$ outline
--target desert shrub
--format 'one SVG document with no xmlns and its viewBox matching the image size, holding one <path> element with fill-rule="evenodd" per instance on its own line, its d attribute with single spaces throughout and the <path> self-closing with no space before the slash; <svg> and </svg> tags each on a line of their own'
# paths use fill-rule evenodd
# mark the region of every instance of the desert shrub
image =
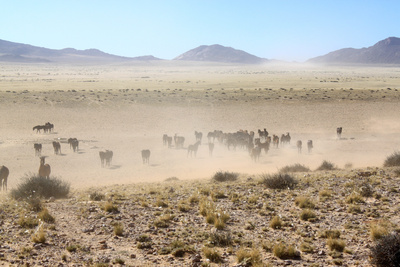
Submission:
<svg viewBox="0 0 400 267">
<path fill-rule="evenodd" d="M 33 228 L 37 226 L 38 226 L 39 223 L 37 219 L 31 216 L 20 216 L 19 220 L 18 218 L 18 223 L 21 227 L 26 228 Z"/>
<path fill-rule="evenodd" d="M 80 247 L 80 245 L 74 244 L 70 244 L 72 245 L 68 245 L 66 248 L 67 251 L 70 252 L 76 252 Z"/>
<path fill-rule="evenodd" d="M 393 170 L 394 174 L 398 177 L 400 177 L 400 168 L 395 168 L 397 169 Z"/>
<path fill-rule="evenodd" d="M 382 220 L 375 223 L 372 223 L 370 227 L 370 235 L 372 240 L 375 241 L 376 241 L 383 238 L 385 236 L 389 234 L 389 231 L 391 228 L 390 222 Z"/>
<path fill-rule="evenodd" d="M 312 210 L 308 209 L 305 209 L 301 212 L 300 217 L 301 219 L 305 221 L 315 221 L 316 217 L 316 215 Z"/>
<path fill-rule="evenodd" d="M 158 207 L 167 208 L 168 206 L 168 204 L 165 200 L 161 198 L 157 198 L 156 202 L 156 206 Z"/>
<path fill-rule="evenodd" d="M 166 178 L 165 181 L 166 182 L 172 182 L 179 181 L 179 178 L 175 177 L 168 177 L 170 178 Z"/>
<path fill-rule="evenodd" d="M 222 257 L 219 251 L 216 249 L 215 248 L 203 247 L 203 252 L 205 257 L 211 261 L 211 262 L 218 263 L 222 262 Z"/>
<path fill-rule="evenodd" d="M 327 242 L 327 244 L 330 250 L 339 252 L 343 252 L 343 251 L 345 247 L 345 241 L 340 239 L 333 238 L 329 238 Z"/>
<path fill-rule="evenodd" d="M 313 253 L 314 252 L 314 248 L 311 244 L 307 242 L 303 242 L 300 246 L 300 250 L 303 252 L 309 253 Z"/>
<path fill-rule="evenodd" d="M 267 188 L 274 189 L 293 189 L 296 185 L 298 183 L 292 175 L 279 173 L 278 174 L 270 175 L 262 175 L 262 178 L 261 183 L 265 185 Z"/>
<path fill-rule="evenodd" d="M 337 169 L 336 168 L 334 164 L 328 161 L 324 160 L 320 166 L 315 170 L 320 171 L 333 170 Z"/>
<path fill-rule="evenodd" d="M 339 230 L 326 230 L 322 232 L 321 235 L 322 238 L 332 238 L 336 239 L 340 237 L 340 233 L 341 234 Z"/>
<path fill-rule="evenodd" d="M 25 200 L 28 205 L 29 209 L 32 211 L 36 212 L 40 212 L 43 208 L 43 203 L 41 198 L 34 196 L 33 197 L 29 197 Z"/>
<path fill-rule="evenodd" d="M 43 227 L 39 227 L 41 228 L 37 230 L 39 231 L 36 231 L 32 236 L 32 241 L 35 243 L 45 243 L 46 241 L 46 235 L 43 229 Z"/>
<path fill-rule="evenodd" d="M 372 264 L 378 267 L 393 267 L 400 266 L 400 236 L 398 233 L 394 233 L 385 236 L 378 241 L 375 246 L 371 246 L 370 260 Z"/>
<path fill-rule="evenodd" d="M 17 200 L 20 199 L 25 199 L 33 197 L 48 198 L 52 197 L 57 198 L 65 198 L 68 196 L 70 189 L 70 185 L 58 178 L 54 177 L 47 178 L 34 175 L 28 175 L 22 179 L 22 183 L 18 184 L 16 188 L 12 189 L 11 194 L 12 197 Z"/>
<path fill-rule="evenodd" d="M 218 182 L 236 181 L 237 180 L 239 175 L 238 173 L 231 172 L 227 172 L 217 171 L 212 178 L 213 181 Z"/>
<path fill-rule="evenodd" d="M 270 223 L 270 227 L 274 229 L 280 229 L 282 226 L 282 221 L 279 216 L 274 216 L 276 217 L 273 217 Z"/>
<path fill-rule="evenodd" d="M 151 241 L 151 237 L 145 234 L 144 234 L 140 235 L 140 236 L 136 238 L 136 241 L 141 242 L 149 242 Z"/>
<path fill-rule="evenodd" d="M 396 151 L 385 159 L 383 166 L 386 167 L 393 167 L 400 166 L 400 152 Z"/>
<path fill-rule="evenodd" d="M 374 191 L 373 186 L 368 183 L 364 183 L 360 188 L 359 191 L 360 195 L 364 197 L 372 197 L 374 195 Z"/>
<path fill-rule="evenodd" d="M 123 224 L 121 223 L 116 223 L 114 226 L 114 234 L 117 236 L 123 236 L 124 230 Z"/>
<path fill-rule="evenodd" d="M 351 204 L 360 203 L 364 203 L 364 201 L 363 197 L 359 194 L 357 194 L 353 193 L 349 195 L 346 199 L 346 203 Z"/>
<path fill-rule="evenodd" d="M 296 163 L 298 164 L 289 165 L 282 168 L 280 170 L 281 173 L 300 172 L 307 172 L 311 171 L 310 168 L 307 167 L 303 165 Z"/>
<path fill-rule="evenodd" d="M 119 212 L 118 207 L 119 206 L 115 205 L 111 202 L 107 201 L 102 207 L 102 209 L 106 212 L 113 213 L 117 213 Z"/>
<path fill-rule="evenodd" d="M 262 260 L 260 252 L 256 249 L 249 250 L 242 248 L 238 250 L 236 254 L 237 262 L 242 266 L 252 266 L 257 265 L 262 263 Z"/>
<path fill-rule="evenodd" d="M 295 201 L 296 206 L 303 209 L 306 208 L 314 209 L 315 208 L 315 204 L 308 198 L 306 197 L 300 196 L 296 198 Z"/>
<path fill-rule="evenodd" d="M 215 246 L 224 247 L 232 245 L 233 241 L 230 232 L 217 231 L 210 233 L 209 240 L 210 244 L 214 245 Z"/>
<path fill-rule="evenodd" d="M 171 221 L 175 216 L 170 214 L 165 214 L 165 215 L 158 217 L 154 222 L 154 226 L 156 226 L 158 228 L 167 228 L 169 225 Z"/>
<path fill-rule="evenodd" d="M 89 194 L 89 199 L 93 201 L 101 201 L 105 199 L 105 194 L 95 191 L 95 192 Z"/>
<path fill-rule="evenodd" d="M 55 218 L 51 215 L 47 209 L 48 208 L 44 208 L 38 215 L 38 218 L 47 223 L 53 223 L 55 222 Z"/>
<path fill-rule="evenodd" d="M 330 190 L 325 189 L 321 191 L 319 191 L 319 196 L 321 201 L 324 201 L 332 196 L 332 191 Z"/>
<path fill-rule="evenodd" d="M 273 246 L 273 254 L 277 257 L 281 259 L 285 259 L 296 258 L 300 256 L 300 253 L 297 251 L 296 250 L 294 246 L 285 244 L 286 243 L 281 242 Z"/>
</svg>

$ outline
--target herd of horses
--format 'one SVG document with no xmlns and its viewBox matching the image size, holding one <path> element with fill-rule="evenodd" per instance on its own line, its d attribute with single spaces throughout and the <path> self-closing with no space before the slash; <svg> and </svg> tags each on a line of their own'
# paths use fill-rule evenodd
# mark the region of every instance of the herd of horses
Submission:
<svg viewBox="0 0 400 267">
<path fill-rule="evenodd" d="M 215 140 L 224 145 L 229 150 L 240 148 L 248 151 L 251 158 L 255 162 L 259 160 L 262 150 L 266 155 L 271 147 L 276 148 L 287 146 L 291 143 L 291 137 L 289 132 L 280 136 L 273 134 L 271 136 L 265 127 L 263 130 L 258 129 L 257 134 L 253 131 L 244 130 L 240 130 L 236 132 L 225 132 L 218 130 L 211 131 L 207 133 L 209 156 L 212 157 L 215 145 Z M 174 141 L 174 146 L 176 149 L 180 149 L 184 148 L 185 137 L 177 135 L 171 136 L 167 134 L 163 134 L 163 144 L 169 148 L 173 148 L 172 141 Z M 201 145 L 203 134 L 200 132 L 194 131 L 196 143 L 187 146 L 187 157 L 196 157 L 199 145 Z M 312 153 L 314 145 L 312 140 L 307 140 L 307 149 L 308 153 Z M 300 155 L 302 152 L 303 144 L 302 140 L 298 140 L 296 143 L 297 150 Z M 342 127 L 337 127 L 337 138 L 341 140 Z"/>
<path fill-rule="evenodd" d="M 228 150 L 240 148 L 247 150 L 251 158 L 255 162 L 259 160 L 262 151 L 267 154 L 271 146 L 274 148 L 279 148 L 279 146 L 285 146 L 291 143 L 291 137 L 289 132 L 280 136 L 274 134 L 271 136 L 265 128 L 262 130 L 258 129 L 257 136 L 254 131 L 241 130 L 234 132 L 225 132 L 218 130 L 211 131 L 207 133 L 209 157 L 212 157 L 216 140 L 221 144 L 225 145 Z M 40 177 L 44 177 L 49 178 L 51 171 L 50 165 L 45 163 L 45 156 L 41 156 L 42 148 L 42 143 L 34 143 L 35 155 L 40 158 L 40 164 L 38 173 Z M 177 135 L 171 136 L 163 134 L 163 144 L 169 148 L 184 149 L 185 137 Z M 196 157 L 199 147 L 202 143 L 203 133 L 195 131 L 195 143 L 187 146 L 187 157 Z M 101 167 L 106 167 L 111 165 L 113 156 L 113 151 L 109 150 L 99 152 L 101 163 Z M 9 169 L 4 165 L 0 167 L 0 189 L 7 190 L 7 182 L 9 174 Z M 39 133 L 43 129 L 45 133 L 50 132 L 54 129 L 54 125 L 48 122 L 43 125 L 38 125 L 32 128 Z M 76 138 L 69 138 L 68 143 L 70 147 L 74 152 L 78 152 L 79 148 L 79 140 Z M 141 153 L 143 164 L 149 164 L 151 152 L 149 149 L 143 149 Z M 61 155 L 61 143 L 57 141 L 52 141 L 54 154 Z M 299 154 L 301 154 L 303 144 L 301 140 L 297 140 L 296 145 Z M 313 148 L 313 141 L 308 139 L 307 144 L 308 153 L 311 153 Z M 341 139 L 342 131 L 342 127 L 337 127 L 337 139 Z"/>
</svg>

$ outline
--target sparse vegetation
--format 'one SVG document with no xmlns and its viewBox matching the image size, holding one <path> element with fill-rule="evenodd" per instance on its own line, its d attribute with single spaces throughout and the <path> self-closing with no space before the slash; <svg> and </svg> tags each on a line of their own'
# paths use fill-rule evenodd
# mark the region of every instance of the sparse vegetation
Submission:
<svg viewBox="0 0 400 267">
<path fill-rule="evenodd" d="M 11 194 L 12 197 L 17 200 L 24 199 L 32 198 L 33 197 L 48 198 L 52 197 L 57 198 L 65 198 L 68 196 L 70 189 L 70 185 L 58 178 L 53 177 L 47 178 L 34 175 L 28 175 L 23 178 L 21 183 L 16 188 L 12 189 Z"/>
<path fill-rule="evenodd" d="M 345 247 L 345 241 L 340 239 L 333 238 L 329 238 L 327 242 L 327 244 L 330 250 L 339 252 L 343 252 Z"/>
<path fill-rule="evenodd" d="M 315 208 L 315 204 L 307 197 L 300 196 L 296 198 L 295 201 L 296 206 L 297 206 L 302 209 L 308 208 L 309 209 L 313 209 Z"/>
<path fill-rule="evenodd" d="M 334 164 L 328 161 L 324 160 L 320 166 L 315 170 L 320 171 L 328 171 L 337 169 Z"/>
<path fill-rule="evenodd" d="M 280 229 L 282 226 L 282 221 L 280 217 L 278 216 L 274 216 L 271 221 L 270 223 L 270 227 L 274 229 Z"/>
<path fill-rule="evenodd" d="M 249 250 L 247 249 L 241 248 L 237 251 L 236 255 L 237 261 L 240 265 L 247 266 L 257 266 L 262 263 L 262 259 L 259 250 L 252 248 L 254 249 Z"/>
<path fill-rule="evenodd" d="M 55 218 L 50 214 L 47 208 L 45 208 L 38 214 L 38 218 L 47 223 L 53 223 L 55 222 Z"/>
<path fill-rule="evenodd" d="M 267 187 L 267 188 L 274 189 L 293 189 L 296 185 L 298 183 L 294 177 L 288 174 L 277 173 L 279 174 L 270 175 L 266 174 L 262 175 L 262 178 L 261 183 Z"/>
<path fill-rule="evenodd" d="M 398 151 L 396 151 L 385 159 L 383 166 L 386 167 L 395 167 L 400 166 L 400 152 Z"/>
<path fill-rule="evenodd" d="M 219 251 L 215 248 L 203 247 L 203 252 L 205 257 L 211 261 L 211 262 L 218 263 L 222 262 L 222 257 Z"/>
<path fill-rule="evenodd" d="M 288 245 L 282 242 L 279 243 L 274 245 L 273 250 L 273 254 L 277 257 L 281 259 L 288 259 L 300 257 L 300 253 L 297 251 L 293 245 Z"/>
<path fill-rule="evenodd" d="M 300 217 L 301 219 L 305 221 L 315 221 L 317 216 L 316 216 L 315 212 L 309 209 L 305 209 L 301 212 Z"/>
<path fill-rule="evenodd" d="M 400 262 L 399 252 L 400 250 L 400 235 L 397 233 L 393 233 L 388 235 L 387 235 L 380 239 L 375 245 L 371 247 L 370 260 L 372 264 L 378 267 L 395 267 L 399 266 Z"/>
<path fill-rule="evenodd" d="M 278 171 L 281 173 L 301 172 L 309 172 L 311 171 L 310 168 L 307 167 L 301 164 L 297 164 L 299 163 L 292 165 L 285 166 Z"/>
<path fill-rule="evenodd" d="M 227 172 L 217 171 L 212 178 L 213 181 L 218 182 L 223 182 L 236 181 L 238 179 L 239 175 L 238 173 L 231 172 Z"/>
</svg>

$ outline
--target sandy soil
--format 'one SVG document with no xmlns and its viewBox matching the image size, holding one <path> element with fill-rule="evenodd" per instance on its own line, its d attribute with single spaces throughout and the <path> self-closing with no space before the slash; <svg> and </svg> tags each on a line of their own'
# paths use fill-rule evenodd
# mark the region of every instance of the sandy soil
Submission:
<svg viewBox="0 0 400 267">
<path fill-rule="evenodd" d="M 9 187 L 14 187 L 25 174 L 38 172 L 39 158 L 34 155 L 33 143 L 42 143 L 46 162 L 51 165 L 53 175 L 69 181 L 74 188 L 102 185 L 164 180 L 173 176 L 183 179 L 207 178 L 220 169 L 252 174 L 275 171 L 286 164 L 301 163 L 315 169 L 323 160 L 329 160 L 341 167 L 350 162 L 356 167 L 380 166 L 387 155 L 398 149 L 400 128 L 397 84 L 400 79 L 399 68 L 341 68 L 336 67 L 321 69 L 310 66 L 295 67 L 291 66 L 188 66 L 186 62 L 176 66 L 169 63 L 162 63 L 158 65 L 136 66 L 108 65 L 104 66 L 16 65 L 6 64 L 1 67 L 0 92 L 1 151 L 0 162 L 10 168 Z M 265 128 L 272 134 L 291 133 L 292 143 L 280 149 L 271 149 L 267 155 L 263 154 L 257 163 L 252 162 L 246 150 L 229 151 L 223 144 L 217 144 L 212 158 L 208 154 L 207 140 L 204 136 L 196 158 L 187 157 L 186 147 L 195 142 L 194 131 L 201 131 L 205 137 L 209 131 L 235 132 L 239 130 L 256 131 Z M 162 143 L 162 134 L 173 135 L 177 134 L 185 137 L 184 149 L 166 148 Z M 112 165 L 101 169 L 98 151 L 106 149 L 112 150 L 114 154 Z M 298 154 L 295 145 L 296 140 L 314 140 L 314 152 Z M 55 125 L 53 133 L 36 133 L 31 127 L 49 122 Z M 65 141 L 73 136 L 80 140 L 79 152 L 74 154 Z M 151 149 L 150 166 L 142 165 L 141 149 Z M 62 142 L 62 155 L 54 155 L 52 144 L 55 139 Z M 340 126 L 344 128 L 342 139 L 337 141 L 335 129 Z"/>
</svg>

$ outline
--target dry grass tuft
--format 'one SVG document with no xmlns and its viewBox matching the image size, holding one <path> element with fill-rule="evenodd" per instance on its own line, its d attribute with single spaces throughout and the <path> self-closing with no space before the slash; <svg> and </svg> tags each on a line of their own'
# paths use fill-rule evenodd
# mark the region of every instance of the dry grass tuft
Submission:
<svg viewBox="0 0 400 267">
<path fill-rule="evenodd" d="M 267 188 L 274 189 L 292 189 L 296 186 L 298 182 L 297 181 L 292 175 L 279 173 L 277 174 L 271 175 L 265 174 L 261 176 L 261 183 L 265 185 Z"/>
<path fill-rule="evenodd" d="M 400 152 L 396 151 L 385 159 L 383 166 L 386 167 L 395 167 L 400 166 Z"/>
</svg>

